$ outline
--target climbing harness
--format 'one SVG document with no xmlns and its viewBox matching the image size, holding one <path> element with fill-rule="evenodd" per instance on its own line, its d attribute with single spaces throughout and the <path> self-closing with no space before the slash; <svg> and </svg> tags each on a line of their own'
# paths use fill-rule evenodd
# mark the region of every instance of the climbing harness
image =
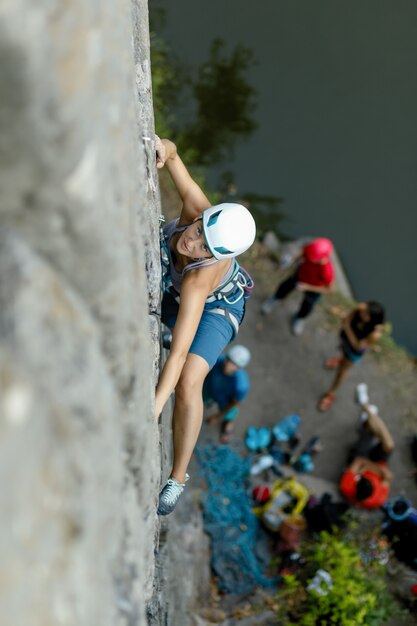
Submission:
<svg viewBox="0 0 417 626">
<path fill-rule="evenodd" d="M 232 306 L 236 304 L 243 298 L 246 300 L 251 296 L 254 286 L 254 281 L 247 271 L 239 265 L 236 259 L 232 259 L 234 264 L 232 274 L 207 297 L 206 304 L 212 304 L 218 302 L 220 307 L 209 308 L 209 312 L 224 316 L 232 325 L 237 335 L 239 328 L 239 322 L 235 315 L 229 311 L 227 307 L 223 308 L 220 306 L 222 302 Z M 180 296 L 173 285 L 170 270 L 170 253 L 163 227 L 166 219 L 161 215 L 159 219 L 160 223 L 160 241 L 162 273 L 162 285 L 163 291 L 169 292 L 178 304 L 180 301 Z M 215 260 L 207 262 L 206 260 L 196 261 L 190 264 L 184 268 L 183 273 L 201 267 L 207 267 L 218 262 L 216 258 Z M 189 225 L 185 225 L 175 228 L 178 233 L 185 230 Z"/>
</svg>

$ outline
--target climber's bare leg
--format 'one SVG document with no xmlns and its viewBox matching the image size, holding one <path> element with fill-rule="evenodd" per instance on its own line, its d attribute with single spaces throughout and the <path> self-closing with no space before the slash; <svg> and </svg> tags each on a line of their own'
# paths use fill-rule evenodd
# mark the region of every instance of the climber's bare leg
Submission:
<svg viewBox="0 0 417 626">
<path fill-rule="evenodd" d="M 372 411 L 369 404 L 362 405 L 368 416 L 366 421 L 366 425 L 369 430 L 380 440 L 382 448 L 388 455 L 393 451 L 394 447 L 394 441 L 387 427 L 381 417 L 376 413 Z"/>
<path fill-rule="evenodd" d="M 203 418 L 203 408 L 202 389 L 204 381 L 209 371 L 209 365 L 203 358 L 195 354 L 189 353 L 175 390 L 175 401 L 173 417 L 173 434 L 174 456 L 172 475 L 178 482 L 184 483 L 186 471 L 198 438 Z"/>
</svg>

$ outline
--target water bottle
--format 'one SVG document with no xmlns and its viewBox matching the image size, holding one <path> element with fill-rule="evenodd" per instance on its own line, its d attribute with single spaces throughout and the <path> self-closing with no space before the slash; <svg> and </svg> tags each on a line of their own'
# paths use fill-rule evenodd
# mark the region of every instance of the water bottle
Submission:
<svg viewBox="0 0 417 626">
<path fill-rule="evenodd" d="M 301 416 L 294 414 L 285 417 L 272 428 L 273 434 L 277 441 L 282 441 L 286 442 L 290 440 L 295 434 L 301 422 Z"/>
<path fill-rule="evenodd" d="M 249 473 L 253 476 L 255 476 L 274 465 L 276 460 L 270 455 L 264 455 L 256 462 L 252 466 Z"/>
</svg>

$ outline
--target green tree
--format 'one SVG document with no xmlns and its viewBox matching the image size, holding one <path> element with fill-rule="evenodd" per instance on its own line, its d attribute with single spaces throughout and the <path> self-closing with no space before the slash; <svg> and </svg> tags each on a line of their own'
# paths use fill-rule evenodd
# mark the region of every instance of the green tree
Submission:
<svg viewBox="0 0 417 626">
<path fill-rule="evenodd" d="M 224 49 L 225 45 L 223 40 L 218 38 L 212 41 L 209 59 L 199 67 L 196 79 L 191 80 L 191 84 L 196 106 L 195 119 L 183 128 L 181 134 L 181 141 L 193 146 L 196 151 L 196 158 L 199 163 L 206 165 L 217 163 L 230 156 L 237 140 L 248 137 L 258 126 L 252 117 L 256 107 L 255 97 L 257 93 L 247 80 L 246 73 L 254 62 L 252 50 L 239 45 L 228 56 Z"/>
</svg>

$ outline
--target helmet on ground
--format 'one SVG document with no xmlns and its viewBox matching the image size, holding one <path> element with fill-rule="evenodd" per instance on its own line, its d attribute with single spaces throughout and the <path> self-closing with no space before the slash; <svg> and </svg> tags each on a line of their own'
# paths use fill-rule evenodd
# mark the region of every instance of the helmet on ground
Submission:
<svg viewBox="0 0 417 626">
<path fill-rule="evenodd" d="M 329 239 L 325 238 L 317 238 L 310 243 L 306 245 L 304 249 L 304 253 L 308 260 L 313 262 L 317 262 L 322 260 L 330 255 L 333 249 L 333 244 Z"/>
<path fill-rule="evenodd" d="M 233 345 L 228 351 L 226 355 L 227 358 L 240 368 L 245 368 L 249 363 L 251 358 L 251 354 L 248 348 L 242 345 Z"/>
<path fill-rule="evenodd" d="M 233 203 L 224 203 L 207 208 L 202 214 L 202 220 L 204 235 L 211 253 L 215 258 L 220 260 L 237 256 L 247 250 L 254 242 L 256 231 L 255 221 L 247 208 L 242 205 Z"/>
<path fill-rule="evenodd" d="M 253 500 L 257 503 L 261 504 L 265 503 L 270 499 L 271 495 L 271 490 L 269 486 L 267 485 L 261 485 L 254 487 L 252 493 Z"/>
</svg>

